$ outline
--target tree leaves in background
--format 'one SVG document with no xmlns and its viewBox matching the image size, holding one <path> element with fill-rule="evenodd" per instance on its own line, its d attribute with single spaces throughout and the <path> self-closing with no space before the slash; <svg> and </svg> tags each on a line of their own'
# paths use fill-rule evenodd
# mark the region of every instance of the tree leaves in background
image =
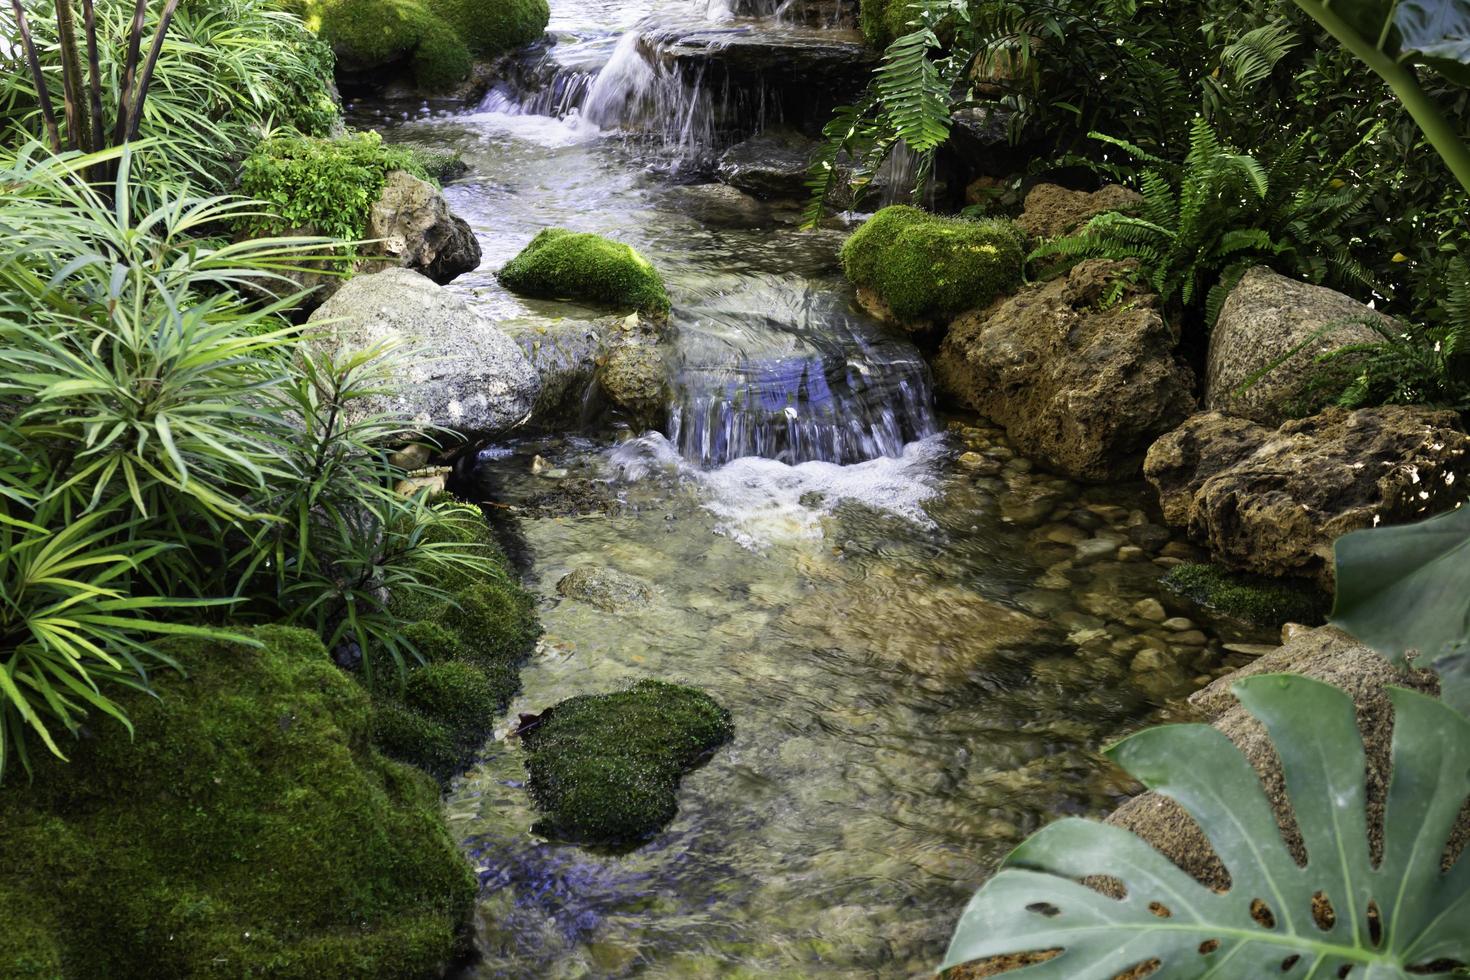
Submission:
<svg viewBox="0 0 1470 980">
<path fill-rule="evenodd" d="M 1002 870 L 974 896 L 957 926 L 944 967 L 1025 953 L 1028 964 L 1004 975 L 1026 980 L 1105 980 L 1152 962 L 1151 980 L 1190 980 L 1201 977 L 1366 977 L 1374 980 L 1453 975 L 1448 963 L 1470 963 L 1470 861 L 1462 860 L 1446 874 L 1440 870 L 1446 844 L 1470 790 L 1470 720 L 1430 697 L 1392 689 L 1395 721 L 1381 863 L 1375 868 L 1370 855 L 1366 801 L 1366 757 L 1351 698 L 1332 686 L 1295 675 L 1265 675 L 1239 681 L 1232 688 L 1244 706 L 1264 724 L 1276 747 L 1308 864 L 1299 867 L 1283 840 L 1258 774 L 1224 734 L 1206 725 L 1174 725 L 1146 730 L 1114 746 L 1108 754 L 1151 789 L 1179 802 L 1197 819 L 1229 873 L 1231 888 L 1219 893 L 1205 886 L 1124 829 L 1078 819 L 1061 819 L 1029 838 L 1007 858 Z M 1078 883 L 1096 875 L 1120 881 L 1124 897 L 1115 898 Z"/>
<path fill-rule="evenodd" d="M 1331 621 L 1393 662 L 1404 666 L 1411 651 L 1417 653 L 1416 665 L 1433 669 L 1441 676 L 1443 700 L 1470 716 L 1470 506 L 1415 524 L 1368 529 L 1341 536 L 1335 544 L 1337 595 Z"/>
</svg>

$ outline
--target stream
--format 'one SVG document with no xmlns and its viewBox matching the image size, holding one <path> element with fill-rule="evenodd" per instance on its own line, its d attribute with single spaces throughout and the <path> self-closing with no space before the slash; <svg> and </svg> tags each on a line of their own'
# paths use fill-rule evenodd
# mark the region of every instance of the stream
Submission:
<svg viewBox="0 0 1470 980">
<path fill-rule="evenodd" d="M 476 110 L 357 105 L 355 121 L 384 130 L 386 138 L 458 149 L 471 172 L 445 189 L 452 208 L 476 229 L 485 261 L 452 285 L 512 331 L 605 312 L 512 296 L 492 274 L 546 225 L 596 232 L 634 245 L 663 271 L 671 293 L 675 391 L 663 433 L 528 436 L 489 448 L 472 477 L 485 498 L 517 506 L 580 480 L 605 488 L 609 506 L 590 514 L 517 519 L 508 524 L 546 628 L 508 717 L 651 677 L 701 687 L 732 711 L 737 736 L 682 784 L 679 817 L 644 848 L 616 857 L 535 838 L 518 747 L 501 730 L 447 794 L 448 821 L 480 874 L 479 959 L 462 977 L 921 977 L 933 972 L 964 902 L 1018 841 L 1057 815 L 1102 815 L 1135 787 L 1098 753 L 1120 735 L 1171 716 L 1168 705 L 1240 661 L 1215 633 L 1164 610 L 1158 576 L 1192 551 L 1165 530 L 1146 486 L 1082 487 L 1033 468 L 987 422 L 938 411 L 920 352 L 861 312 L 835 258 L 846 230 L 798 231 L 795 208 L 774 208 L 769 225 L 734 229 L 701 223 L 684 193 L 735 118 L 763 125 L 757 98 L 699 90 L 699 78 L 660 75 L 637 24 L 750 27 L 723 9 L 552 0 L 552 45 L 527 57 L 528 88 L 496 87 Z M 591 563 L 649 580 L 657 594 L 651 607 L 608 613 L 556 593 L 563 574 Z M 806 31 L 765 20 L 756 29 Z"/>
</svg>

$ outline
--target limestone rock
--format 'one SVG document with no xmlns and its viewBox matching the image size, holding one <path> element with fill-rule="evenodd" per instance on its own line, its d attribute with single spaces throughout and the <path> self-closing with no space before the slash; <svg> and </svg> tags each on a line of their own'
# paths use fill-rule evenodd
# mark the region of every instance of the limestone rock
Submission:
<svg viewBox="0 0 1470 980">
<path fill-rule="evenodd" d="M 1088 261 L 1053 281 L 1032 285 L 986 309 L 967 314 L 951 324 L 934 366 L 939 386 L 1002 427 L 1022 452 L 1069 476 L 1094 482 L 1136 478 L 1148 447 L 1157 436 L 1178 424 L 1194 409 L 1192 373 L 1174 358 L 1175 336 L 1147 295 L 1132 295 L 1109 307 L 1097 305 L 1122 268 L 1115 263 Z"/>
<path fill-rule="evenodd" d="M 1107 185 L 1095 192 L 1071 190 L 1052 184 L 1038 184 L 1029 191 L 1024 200 L 1023 212 L 1016 222 L 1034 239 L 1052 238 L 1077 233 L 1092 217 L 1111 211 L 1129 211 L 1141 201 L 1141 195 L 1121 185 Z"/>
<path fill-rule="evenodd" d="M 1434 677 L 1425 671 L 1405 672 L 1335 628 L 1325 627 L 1301 633 L 1284 646 L 1197 692 L 1189 701 L 1240 748 L 1262 777 L 1266 792 L 1286 832 L 1284 838 L 1298 860 L 1304 859 L 1300 837 L 1292 820 L 1282 818 L 1290 812 L 1278 760 L 1263 726 L 1236 701 L 1229 687 L 1240 678 L 1270 673 L 1295 673 L 1337 686 L 1353 697 L 1368 756 L 1368 809 L 1371 844 L 1375 855 L 1381 851 L 1381 826 L 1390 760 L 1392 706 L 1384 688 L 1399 685 L 1432 694 L 1438 691 Z M 1226 887 L 1230 879 L 1195 821 L 1181 807 L 1156 793 L 1145 793 L 1123 804 L 1106 822 L 1134 831 L 1193 876 L 1213 887 Z M 1454 838 L 1462 847 L 1469 827 L 1463 814 Z"/>
<path fill-rule="evenodd" d="M 1287 278 L 1263 267 L 1250 269 L 1225 299 L 1211 335 L 1206 368 L 1205 407 L 1276 426 L 1299 412 L 1292 409 L 1321 407 L 1301 404 L 1317 356 L 1349 345 L 1379 343 L 1384 337 L 1369 324 L 1392 325 L 1392 319 L 1336 291 Z M 1269 371 L 1242 390 L 1251 378 L 1269 367 Z"/>
<path fill-rule="evenodd" d="M 431 184 L 403 171 L 394 171 L 389 174 L 379 197 L 370 210 L 366 239 L 377 240 L 363 247 L 363 256 L 372 258 L 364 264 L 368 270 L 390 264 L 418 271 L 441 285 L 479 266 L 481 258 L 481 249 L 473 232 L 465 221 L 451 212 L 442 194 Z"/>
<path fill-rule="evenodd" d="M 1336 408 L 1273 429 L 1216 412 L 1199 413 L 1152 445 L 1145 464 L 1145 475 L 1158 491 L 1166 521 L 1187 529 L 1192 540 L 1209 548 L 1217 562 L 1230 568 L 1273 576 L 1311 576 L 1328 585 L 1332 579 L 1332 543 L 1342 534 L 1379 523 L 1402 523 L 1430 516 L 1465 500 L 1469 441 L 1454 412 L 1402 406 L 1386 406 L 1355 411 Z"/>
<path fill-rule="evenodd" d="M 351 279 L 310 318 L 312 323 L 325 323 L 313 342 L 327 351 L 366 350 L 384 344 L 402 344 L 401 373 L 393 390 L 365 399 L 357 409 L 362 414 L 390 413 L 406 418 L 422 432 L 442 427 L 469 438 L 486 438 L 502 434 L 527 420 L 541 391 L 538 374 L 517 344 L 460 296 L 407 269 L 390 269 Z"/>
<path fill-rule="evenodd" d="M 654 596 L 653 586 L 640 578 L 608 568 L 585 564 L 575 569 L 558 581 L 557 590 L 559 594 L 586 602 L 606 612 L 617 612 L 644 608 L 651 604 Z"/>
</svg>

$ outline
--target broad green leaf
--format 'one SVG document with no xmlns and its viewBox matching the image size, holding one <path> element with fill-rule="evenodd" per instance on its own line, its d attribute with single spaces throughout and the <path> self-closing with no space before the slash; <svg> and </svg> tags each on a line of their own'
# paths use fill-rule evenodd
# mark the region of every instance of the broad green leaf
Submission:
<svg viewBox="0 0 1470 980">
<path fill-rule="evenodd" d="M 1470 83 L 1470 0 L 1401 0 L 1394 12 L 1394 25 L 1398 32 L 1401 51 L 1404 55 L 1410 55 L 1461 84 Z"/>
<path fill-rule="evenodd" d="M 1335 545 L 1337 595 L 1330 621 L 1398 665 L 1405 664 L 1410 653 L 1417 653 L 1416 665 L 1434 669 L 1441 676 L 1443 698 L 1463 713 L 1470 714 L 1470 507 L 1464 507 L 1416 524 L 1381 527 L 1352 532 L 1338 539 Z"/>
<path fill-rule="evenodd" d="M 1365 754 L 1351 698 L 1329 685 L 1294 675 L 1266 675 L 1239 681 L 1233 688 L 1243 705 L 1264 724 L 1276 747 L 1293 813 L 1306 851 L 1306 866 L 1298 866 L 1284 843 L 1258 775 L 1224 734 L 1205 725 L 1182 725 L 1151 729 L 1119 743 L 1109 754 L 1149 787 L 1189 810 L 1229 871 L 1231 887 L 1222 893 L 1205 887 L 1128 830 L 1078 819 L 1057 820 L 1021 844 L 968 905 L 955 931 L 944 968 L 983 959 L 1029 953 L 1050 956 L 1003 975 L 1021 980 L 1108 980 L 1143 963 L 1157 963 L 1150 980 L 1220 980 L 1274 976 L 1302 978 L 1448 976 L 1411 969 L 1470 959 L 1470 869 L 1464 860 L 1446 876 L 1439 868 L 1455 820 L 1470 793 L 1470 721 L 1438 701 L 1408 691 L 1391 691 L 1395 714 L 1391 777 L 1380 866 L 1372 866 L 1368 843 Z M 1121 898 L 1081 884 L 1089 878 L 1110 878 L 1121 884 Z M 1383 937 L 1376 945 L 1370 933 L 1370 905 L 1376 910 Z M 1323 898 L 1331 906 L 1331 917 L 1319 915 Z"/>
</svg>

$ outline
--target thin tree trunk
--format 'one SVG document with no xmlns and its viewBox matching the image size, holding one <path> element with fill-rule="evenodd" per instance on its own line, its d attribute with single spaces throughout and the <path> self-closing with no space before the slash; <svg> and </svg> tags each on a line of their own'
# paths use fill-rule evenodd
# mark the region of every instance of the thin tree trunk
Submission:
<svg viewBox="0 0 1470 980">
<path fill-rule="evenodd" d="M 179 4 L 179 0 L 168 0 L 161 14 L 154 39 L 149 54 L 148 59 L 140 78 L 134 109 L 131 114 L 127 137 L 128 142 L 136 138 L 144 104 L 154 71 L 172 18 Z"/>
<path fill-rule="evenodd" d="M 118 99 L 117 116 L 113 139 L 113 146 L 120 145 L 126 141 L 130 126 L 129 115 L 133 87 L 141 45 L 141 37 L 146 15 L 148 0 L 135 0 L 135 9 L 130 31 L 129 44 L 124 65 L 124 73 Z"/>
<path fill-rule="evenodd" d="M 44 124 L 54 152 L 60 154 L 62 148 L 55 116 L 48 89 L 35 48 L 21 0 L 12 0 L 12 6 L 15 13 L 18 31 L 35 86 Z"/>
<path fill-rule="evenodd" d="M 91 145 L 87 107 L 84 101 L 84 80 L 76 37 L 76 27 L 71 0 L 55 0 L 55 8 L 62 67 L 63 93 L 68 142 L 74 149 L 85 150 L 95 149 Z"/>
<path fill-rule="evenodd" d="M 101 72 L 97 46 L 97 37 L 94 4 L 93 0 L 83 0 L 84 24 L 89 72 L 89 95 L 92 150 L 98 151 L 104 148 L 104 124 L 101 97 Z"/>
</svg>

